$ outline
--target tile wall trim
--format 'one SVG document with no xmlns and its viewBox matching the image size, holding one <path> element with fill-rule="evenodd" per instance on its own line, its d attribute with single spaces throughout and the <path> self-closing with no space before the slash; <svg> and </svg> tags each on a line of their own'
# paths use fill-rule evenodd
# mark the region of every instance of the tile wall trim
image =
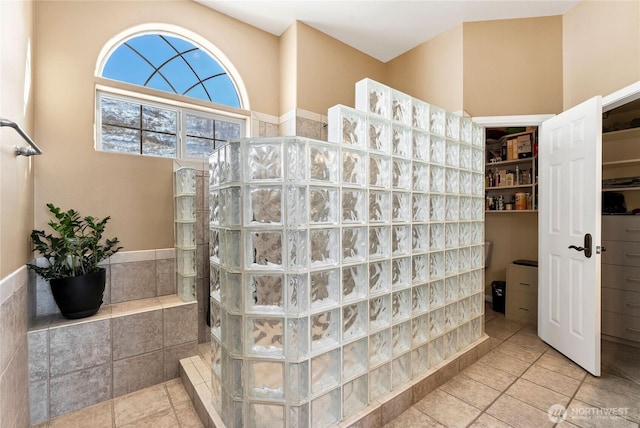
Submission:
<svg viewBox="0 0 640 428">
<path fill-rule="evenodd" d="M 136 262 L 147 261 L 151 261 L 156 259 L 156 250 L 142 250 L 138 251 L 130 251 L 120 252 L 113 255 L 109 258 L 109 264 L 120 263 Z"/>
<path fill-rule="evenodd" d="M 289 120 L 295 119 L 296 115 L 296 110 L 294 109 L 285 113 L 279 117 L 279 124 L 282 124 L 288 121 Z"/>
<path fill-rule="evenodd" d="M 208 159 L 204 159 L 201 161 L 197 161 L 178 159 L 174 159 L 173 164 L 173 172 L 179 168 L 188 167 L 196 169 L 196 171 L 208 171 L 209 167 L 208 163 Z"/>
<path fill-rule="evenodd" d="M 295 111 L 295 116 L 298 117 L 319 122 L 322 121 L 322 115 L 320 114 L 305 110 L 297 108 Z"/>
<path fill-rule="evenodd" d="M 278 125 L 279 123 L 279 117 L 275 116 L 264 113 L 256 112 L 252 112 L 251 115 L 250 137 L 260 137 L 260 122 L 263 122 L 271 124 Z"/>
<path fill-rule="evenodd" d="M 158 260 L 175 259 L 176 255 L 175 248 L 169 248 L 165 249 L 159 249 L 155 250 L 155 259 Z"/>
<path fill-rule="evenodd" d="M 99 263 L 101 266 L 112 264 L 149 261 L 172 259 L 175 259 L 175 248 L 171 247 L 172 248 L 129 251 L 121 251 L 113 255 L 109 258 Z M 43 266 L 44 260 L 41 256 L 31 261 Z M 15 274 L 19 270 L 11 274 L 10 276 Z M 0 282 L 0 287 L 2 286 L 2 282 Z M 24 269 L 27 269 L 25 264 Z M 0 293 L 2 292 L 0 288 Z"/>
<path fill-rule="evenodd" d="M 252 120 L 255 119 L 259 121 L 266 122 L 274 124 L 278 124 L 279 122 L 278 123 L 279 117 L 275 116 L 269 114 L 257 112 L 252 112 L 251 115 Z"/>
<path fill-rule="evenodd" d="M 279 117 L 279 122 L 275 123 L 283 124 L 289 120 L 297 118 L 301 118 L 324 123 L 328 123 L 328 116 L 313 112 L 302 109 L 296 108 L 285 113 Z"/>
<path fill-rule="evenodd" d="M 0 280 L 0 304 L 4 303 L 7 299 L 11 297 L 21 286 L 27 284 L 28 280 L 28 269 L 26 265 L 24 265 L 5 277 Z"/>
</svg>

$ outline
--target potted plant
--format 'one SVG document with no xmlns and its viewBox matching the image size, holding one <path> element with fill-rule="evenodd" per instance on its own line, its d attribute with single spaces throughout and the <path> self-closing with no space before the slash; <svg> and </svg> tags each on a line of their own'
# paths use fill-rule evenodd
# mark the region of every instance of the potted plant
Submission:
<svg viewBox="0 0 640 428">
<path fill-rule="evenodd" d="M 105 269 L 98 264 L 120 250 L 118 238 L 108 239 L 102 242 L 103 235 L 109 216 L 101 220 L 91 216 L 81 217 L 79 213 L 72 209 L 64 211 L 50 203 L 46 205 L 55 218 L 47 223 L 57 234 L 48 234 L 41 230 L 33 230 L 30 237 L 34 246 L 33 251 L 40 254 L 44 259 L 44 263 L 27 264 L 28 266 L 44 279 L 49 280 L 53 296 L 63 316 L 72 319 L 83 318 L 96 314 L 101 305 L 105 286 Z"/>
</svg>

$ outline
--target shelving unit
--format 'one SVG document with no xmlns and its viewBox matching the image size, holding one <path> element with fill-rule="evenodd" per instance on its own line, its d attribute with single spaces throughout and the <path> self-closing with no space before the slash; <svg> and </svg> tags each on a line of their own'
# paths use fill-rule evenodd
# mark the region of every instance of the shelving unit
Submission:
<svg viewBox="0 0 640 428">
<path fill-rule="evenodd" d="M 640 340 L 640 288 L 638 282 L 634 280 L 640 272 L 640 261 L 634 256 L 640 246 L 640 217 L 632 215 L 602 215 L 602 242 L 608 251 L 602 254 L 601 264 L 601 301 L 602 305 L 601 322 L 601 329 L 603 337 L 619 342 L 632 344 L 637 347 Z M 614 129 L 624 126 L 630 126 L 626 129 L 603 132 L 602 139 L 602 179 L 622 179 L 640 176 L 640 127 L 637 127 L 637 120 L 640 116 L 640 100 L 630 104 L 610 111 L 603 118 L 603 129 Z M 606 187 L 607 182 L 603 182 L 603 192 L 609 191 L 621 193 L 624 197 L 627 212 L 640 208 L 640 187 L 637 180 L 629 180 L 629 186 Z"/>
<path fill-rule="evenodd" d="M 493 151 L 489 143 L 487 143 L 487 160 L 496 158 L 496 147 L 501 146 L 503 141 L 512 140 L 516 141 L 521 136 L 527 136 L 531 146 L 531 151 L 527 157 L 522 158 L 494 161 L 490 161 L 485 164 L 486 183 L 485 184 L 485 193 L 487 198 L 486 207 L 486 213 L 530 213 L 537 212 L 537 157 L 533 156 L 533 147 L 537 140 L 537 128 L 523 132 L 507 134 L 495 141 Z M 515 173 L 516 168 L 520 171 L 525 171 L 529 176 L 529 183 L 525 184 L 504 185 L 492 186 L 488 185 L 488 177 L 493 175 L 500 171 L 514 171 L 514 179 L 517 183 L 519 180 Z M 516 209 L 515 196 L 518 193 L 524 193 L 526 198 L 530 199 L 526 209 Z M 499 198 L 501 195 L 505 202 L 505 206 L 503 210 L 495 209 L 488 209 L 492 206 L 489 202 Z M 513 156 L 518 156 L 517 149 L 513 154 Z M 513 200 L 513 205 L 508 209 L 509 205 Z"/>
</svg>

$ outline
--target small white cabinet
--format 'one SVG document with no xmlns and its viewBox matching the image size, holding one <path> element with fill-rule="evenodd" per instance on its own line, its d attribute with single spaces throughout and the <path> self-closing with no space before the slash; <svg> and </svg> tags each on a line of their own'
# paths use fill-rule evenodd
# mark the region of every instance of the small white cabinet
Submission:
<svg viewBox="0 0 640 428">
<path fill-rule="evenodd" d="M 506 318 L 524 322 L 531 324 L 537 324 L 538 296 L 538 271 L 537 267 L 512 264 L 507 265 L 506 284 L 506 299 L 505 314 Z"/>
</svg>

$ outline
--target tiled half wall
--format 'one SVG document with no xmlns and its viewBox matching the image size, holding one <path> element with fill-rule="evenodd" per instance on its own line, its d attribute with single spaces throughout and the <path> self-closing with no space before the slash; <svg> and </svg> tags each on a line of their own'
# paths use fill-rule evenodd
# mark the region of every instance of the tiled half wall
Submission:
<svg viewBox="0 0 640 428">
<path fill-rule="evenodd" d="M 27 305 L 28 273 L 25 265 L 0 281 L 0 427 L 25 427 L 29 425 L 28 401 L 27 336 Z"/>
<path fill-rule="evenodd" d="M 28 379 L 30 420 L 35 424 L 57 416 L 172 379 L 179 375 L 179 360 L 197 354 L 198 335 L 197 322 L 198 302 L 183 302 L 175 293 L 175 249 L 161 249 L 145 251 L 122 252 L 113 256 L 104 264 L 108 274 L 103 306 L 96 315 L 80 320 L 66 320 L 59 313 L 51 296 L 48 283 L 31 274 L 32 308 L 36 315 L 31 321 L 28 331 Z"/>
</svg>

